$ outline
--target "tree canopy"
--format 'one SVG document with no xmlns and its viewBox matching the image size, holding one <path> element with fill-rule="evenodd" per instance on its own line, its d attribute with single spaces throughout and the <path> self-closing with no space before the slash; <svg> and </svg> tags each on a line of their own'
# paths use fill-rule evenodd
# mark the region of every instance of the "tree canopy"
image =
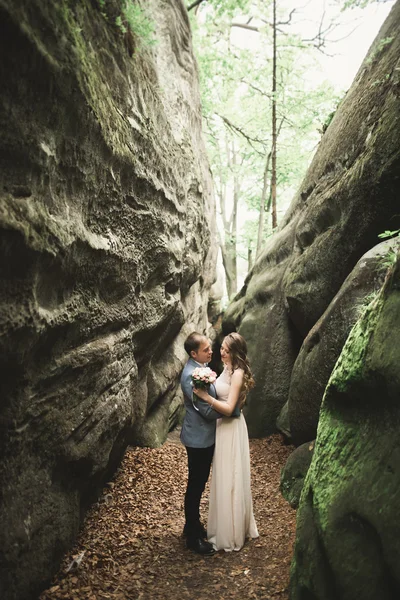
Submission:
<svg viewBox="0 0 400 600">
<path fill-rule="evenodd" d="M 251 267 L 252 259 L 272 232 L 298 186 L 321 136 L 339 101 L 339 95 L 327 80 L 316 82 L 310 74 L 315 70 L 315 52 L 324 45 L 324 38 L 332 29 L 333 23 L 320 23 L 314 35 L 303 38 L 298 27 L 292 26 L 295 10 L 276 5 L 274 0 L 259 2 L 255 0 L 209 0 L 196 6 L 192 14 L 195 48 L 199 62 L 205 132 L 219 209 L 222 252 L 229 298 L 237 292 L 237 263 L 242 261 L 241 270 Z"/>
</svg>

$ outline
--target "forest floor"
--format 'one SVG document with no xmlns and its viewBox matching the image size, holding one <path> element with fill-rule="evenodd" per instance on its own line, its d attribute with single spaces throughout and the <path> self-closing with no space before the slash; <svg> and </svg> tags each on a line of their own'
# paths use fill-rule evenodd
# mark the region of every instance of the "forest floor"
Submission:
<svg viewBox="0 0 400 600">
<path fill-rule="evenodd" d="M 247 541 L 241 551 L 231 553 L 219 552 L 211 557 L 204 558 L 186 549 L 182 531 L 184 523 L 183 504 L 187 473 L 185 448 L 179 442 L 178 432 L 173 432 L 161 449 L 129 448 L 114 478 L 105 488 L 99 501 L 89 510 L 83 527 L 73 551 L 66 556 L 59 572 L 48 589 L 41 594 L 40 600 L 184 600 L 243 600 L 247 599 L 268 600 L 288 600 L 289 571 L 295 534 L 295 512 L 282 497 L 279 490 L 280 471 L 294 447 L 284 445 L 279 435 L 250 441 L 254 514 L 260 534 L 258 539 Z M 203 522 L 207 523 L 208 485 L 201 506 Z"/>
</svg>

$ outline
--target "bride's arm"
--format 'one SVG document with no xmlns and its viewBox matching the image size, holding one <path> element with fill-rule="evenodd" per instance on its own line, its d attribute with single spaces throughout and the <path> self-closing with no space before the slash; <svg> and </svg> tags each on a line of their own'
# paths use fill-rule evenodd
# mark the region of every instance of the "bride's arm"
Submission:
<svg viewBox="0 0 400 600">
<path fill-rule="evenodd" d="M 220 413 L 225 416 L 230 416 L 234 410 L 237 404 L 242 386 L 244 374 L 243 369 L 236 369 L 232 376 L 229 393 L 227 401 L 221 401 L 216 399 L 211 396 L 204 390 L 195 388 L 194 393 L 200 398 L 204 400 Z"/>
</svg>

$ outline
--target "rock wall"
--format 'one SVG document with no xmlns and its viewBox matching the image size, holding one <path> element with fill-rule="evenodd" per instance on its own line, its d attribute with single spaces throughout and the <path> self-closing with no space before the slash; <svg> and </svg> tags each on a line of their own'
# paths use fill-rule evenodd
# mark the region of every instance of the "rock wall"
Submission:
<svg viewBox="0 0 400 600">
<path fill-rule="evenodd" d="M 208 293 L 214 279 L 216 252 L 214 208 L 209 169 L 201 136 L 201 120 L 197 68 L 193 57 L 188 15 L 181 0 L 150 0 L 139 4 L 154 22 L 156 42 L 153 46 L 129 28 L 125 32 L 115 24 L 121 13 L 121 0 L 68 2 L 0 0 L 0 175 L 0 397 L 0 490 L 0 597 L 9 600 L 32 598 L 51 575 L 77 532 L 86 507 L 118 463 L 127 443 L 159 445 L 177 419 L 182 404 L 176 380 L 184 360 L 183 339 L 191 329 L 206 330 Z"/>
<path fill-rule="evenodd" d="M 398 333 L 400 329 L 400 255 L 379 296 L 368 306 L 362 319 L 354 326 L 328 384 L 322 404 L 317 438 L 313 458 L 302 493 L 297 519 L 297 534 L 291 574 L 291 600 L 310 598 L 317 600 L 353 600 L 358 597 L 367 600 L 391 600 L 400 596 L 400 582 L 399 511 L 400 461 L 399 444 L 400 346 L 398 342 Z"/>
<path fill-rule="evenodd" d="M 291 375 L 288 403 L 288 414 L 291 439 L 297 445 L 316 438 L 320 406 L 327 383 L 352 327 L 360 316 L 365 306 L 380 289 L 387 271 L 387 259 L 400 246 L 395 238 L 378 244 L 362 257 L 345 281 L 327 309 L 307 335 L 296 359 Z"/>
<path fill-rule="evenodd" d="M 277 417 L 288 399 L 292 370 L 303 340 L 326 310 L 359 259 L 379 242 L 378 233 L 400 227 L 398 200 L 400 161 L 399 44 L 400 6 L 397 2 L 379 33 L 355 79 L 323 136 L 319 147 L 302 184 L 278 231 L 270 239 L 246 280 L 243 288 L 227 311 L 223 325 L 224 331 L 238 330 L 247 338 L 256 384 L 249 396 L 247 418 L 250 436 L 262 436 L 275 431 Z M 295 411 L 291 402 L 289 416 Z"/>
</svg>

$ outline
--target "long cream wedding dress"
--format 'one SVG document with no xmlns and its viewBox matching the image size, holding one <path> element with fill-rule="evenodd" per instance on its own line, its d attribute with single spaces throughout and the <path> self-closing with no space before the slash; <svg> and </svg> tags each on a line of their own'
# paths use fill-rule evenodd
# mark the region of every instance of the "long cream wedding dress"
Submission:
<svg viewBox="0 0 400 600">
<path fill-rule="evenodd" d="M 235 408 L 234 415 L 239 413 L 238 417 L 224 417 L 217 420 L 215 449 L 212 467 L 212 472 L 207 530 L 207 537 L 217 551 L 223 549 L 226 551 L 240 550 L 244 544 L 246 537 L 257 538 L 258 532 L 253 513 L 251 490 L 249 440 L 246 422 L 242 412 Z M 227 367 L 223 371 L 216 381 L 217 400 L 227 400 L 229 394 L 231 375 Z"/>
</svg>

